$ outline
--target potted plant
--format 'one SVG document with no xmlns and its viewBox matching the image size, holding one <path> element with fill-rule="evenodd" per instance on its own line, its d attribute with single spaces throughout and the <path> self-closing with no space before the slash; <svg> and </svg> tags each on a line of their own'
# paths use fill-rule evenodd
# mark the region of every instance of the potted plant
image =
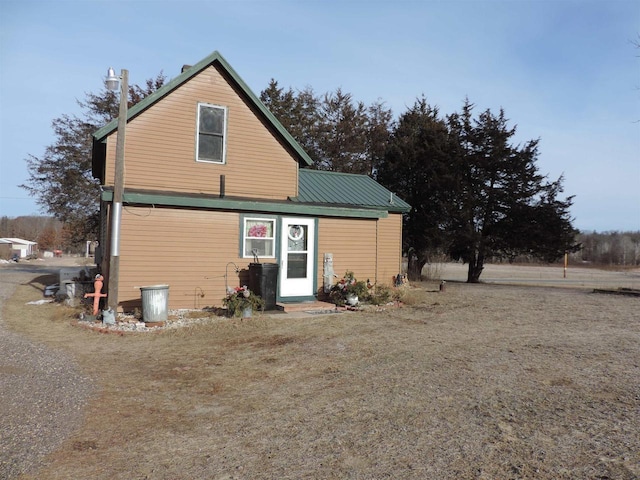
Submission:
<svg viewBox="0 0 640 480">
<path fill-rule="evenodd" d="M 331 301 L 339 306 L 348 305 L 353 306 L 357 305 L 361 299 L 367 295 L 368 291 L 367 283 L 363 281 L 358 281 L 352 271 L 347 271 L 343 277 L 332 287 L 330 294 Z"/>
<path fill-rule="evenodd" d="M 223 300 L 223 304 L 226 308 L 229 316 L 246 318 L 247 317 L 251 317 L 253 311 L 264 309 L 264 301 L 261 297 L 250 291 L 246 285 L 241 287 L 236 287 L 231 291 L 227 295 Z"/>
</svg>

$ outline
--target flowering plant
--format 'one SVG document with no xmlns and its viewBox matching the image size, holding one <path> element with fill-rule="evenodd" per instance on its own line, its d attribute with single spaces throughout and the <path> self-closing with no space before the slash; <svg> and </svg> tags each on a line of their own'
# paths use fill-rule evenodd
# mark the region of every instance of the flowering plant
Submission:
<svg viewBox="0 0 640 480">
<path fill-rule="evenodd" d="M 341 306 L 347 303 L 347 297 L 354 296 L 362 299 L 368 294 L 368 287 L 366 282 L 357 280 L 352 271 L 347 271 L 343 277 L 333 286 L 330 292 L 330 297 L 334 304 Z"/>
<path fill-rule="evenodd" d="M 227 308 L 228 316 L 241 317 L 246 309 L 251 309 L 251 311 L 260 310 L 264 310 L 264 300 L 259 296 L 250 291 L 246 285 L 241 287 L 236 287 L 233 289 L 229 289 L 227 296 L 223 300 L 223 305 Z"/>
<path fill-rule="evenodd" d="M 250 237 L 254 237 L 263 238 L 267 236 L 267 226 L 264 224 L 255 224 L 249 229 L 248 236 Z"/>
</svg>

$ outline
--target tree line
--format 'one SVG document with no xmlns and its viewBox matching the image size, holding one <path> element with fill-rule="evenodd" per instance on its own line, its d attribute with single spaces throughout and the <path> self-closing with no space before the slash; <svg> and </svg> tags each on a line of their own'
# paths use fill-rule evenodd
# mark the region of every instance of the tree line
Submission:
<svg viewBox="0 0 640 480">
<path fill-rule="evenodd" d="M 548 180 L 537 168 L 539 139 L 515 144 L 516 126 L 511 126 L 502 108 L 496 114 L 489 109 L 476 113 L 474 105 L 465 98 L 460 111 L 444 115 L 423 96 L 398 117 L 380 100 L 367 105 L 341 89 L 317 95 L 310 86 L 300 90 L 280 87 L 273 78 L 260 94 L 260 99 L 312 158 L 315 169 L 369 175 L 413 206 L 403 221 L 403 253 L 408 256 L 409 278 L 419 278 L 423 266 L 435 255 L 445 254 L 469 265 L 468 282 L 478 282 L 485 261 L 497 258 L 512 259 L 523 254 L 549 262 L 580 248 L 569 212 L 574 197 L 562 197 L 563 179 Z M 65 224 L 79 244 L 96 237 L 98 226 L 99 186 L 91 174 L 91 134 L 117 115 L 117 96 L 104 88 L 98 94 L 87 94 L 85 101 L 79 103 L 84 109 L 84 116 L 63 116 L 52 121 L 56 142 L 40 157 L 32 155 L 27 159 L 29 177 L 24 186 L 43 208 Z M 141 87 L 134 85 L 129 90 L 129 104 L 133 105 L 162 86 L 166 78 L 161 74 Z"/>
<path fill-rule="evenodd" d="M 581 263 L 608 266 L 640 266 L 640 231 L 630 232 L 609 231 L 600 233 L 596 232 L 580 232 L 577 238 L 581 245 L 581 249 L 577 252 L 573 254 L 571 258 L 574 263 Z"/>
<path fill-rule="evenodd" d="M 39 216 L 21 216 L 13 218 L 4 216 L 0 218 L 0 238 L 18 238 L 37 242 L 39 250 L 53 250 L 58 249 L 65 250 L 68 246 L 70 233 L 62 222 L 53 217 Z"/>
</svg>

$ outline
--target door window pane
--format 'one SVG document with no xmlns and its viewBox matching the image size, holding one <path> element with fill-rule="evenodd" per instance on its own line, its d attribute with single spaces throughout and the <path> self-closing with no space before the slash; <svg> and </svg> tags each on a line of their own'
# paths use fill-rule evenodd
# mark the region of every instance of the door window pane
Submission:
<svg viewBox="0 0 640 480">
<path fill-rule="evenodd" d="M 287 278 L 291 279 L 296 278 L 307 278 L 307 253 L 289 253 L 287 261 Z"/>
<path fill-rule="evenodd" d="M 307 238 L 308 238 L 306 225 L 300 225 L 292 224 L 287 226 L 288 242 L 288 251 L 307 251 Z"/>
</svg>

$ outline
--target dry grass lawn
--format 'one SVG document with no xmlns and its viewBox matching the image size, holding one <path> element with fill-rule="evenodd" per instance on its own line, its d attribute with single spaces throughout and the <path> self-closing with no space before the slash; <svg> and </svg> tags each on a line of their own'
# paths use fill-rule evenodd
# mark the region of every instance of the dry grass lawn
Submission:
<svg viewBox="0 0 640 480">
<path fill-rule="evenodd" d="M 448 283 L 445 293 L 437 293 L 436 283 L 413 287 L 406 307 L 377 312 L 291 318 L 285 315 L 259 316 L 249 320 L 225 319 L 208 325 L 161 333 L 103 334 L 75 326 L 65 306 L 25 306 L 25 302 L 39 297 L 33 288 L 20 286 L 5 310 L 6 323 L 14 330 L 71 353 L 99 387 L 82 427 L 30 478 L 65 479 L 425 479 L 640 479 L 640 298 L 595 294 L 587 290 Z"/>
</svg>

